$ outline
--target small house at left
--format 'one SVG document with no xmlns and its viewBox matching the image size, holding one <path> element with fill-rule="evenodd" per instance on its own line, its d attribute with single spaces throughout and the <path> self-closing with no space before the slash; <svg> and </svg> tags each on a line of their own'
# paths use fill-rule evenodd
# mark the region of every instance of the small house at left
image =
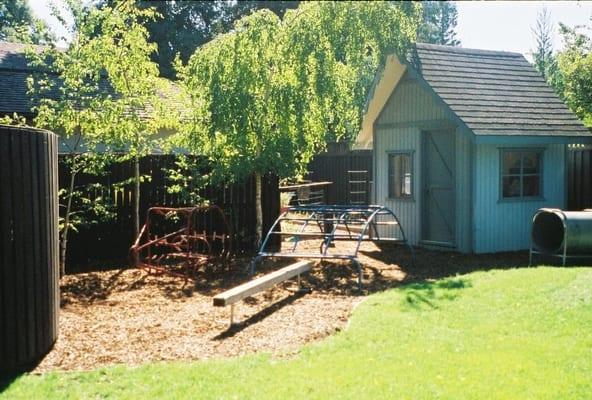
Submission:
<svg viewBox="0 0 592 400">
<path fill-rule="evenodd" d="M 566 106 L 538 73 L 521 54 L 498 51 L 477 50 L 446 46 L 418 44 L 406 59 L 389 56 L 383 69 L 377 76 L 366 107 L 361 131 L 354 146 L 359 149 L 373 149 L 373 203 L 386 205 L 398 215 L 412 244 L 433 248 L 480 253 L 527 249 L 530 244 L 530 223 L 536 210 L 543 207 L 565 208 L 566 202 L 566 155 L 568 143 L 592 143 L 591 133 Z"/>
</svg>

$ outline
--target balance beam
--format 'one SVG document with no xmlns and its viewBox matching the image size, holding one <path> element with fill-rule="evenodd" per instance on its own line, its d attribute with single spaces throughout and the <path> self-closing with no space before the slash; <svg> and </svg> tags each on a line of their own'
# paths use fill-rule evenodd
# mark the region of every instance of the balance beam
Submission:
<svg viewBox="0 0 592 400">
<path fill-rule="evenodd" d="M 238 286 L 217 295 L 213 299 L 213 305 L 219 307 L 231 305 L 231 326 L 234 322 L 234 304 L 243 299 L 261 291 L 269 289 L 277 284 L 296 276 L 300 277 L 300 274 L 310 270 L 312 261 L 300 261 L 251 281 Z"/>
</svg>

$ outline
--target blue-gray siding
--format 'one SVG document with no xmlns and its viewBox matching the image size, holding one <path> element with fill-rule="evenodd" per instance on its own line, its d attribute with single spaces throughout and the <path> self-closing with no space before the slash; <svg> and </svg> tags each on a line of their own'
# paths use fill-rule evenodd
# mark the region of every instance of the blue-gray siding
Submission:
<svg viewBox="0 0 592 400">
<path fill-rule="evenodd" d="M 543 146 L 535 146 L 543 149 L 543 199 L 535 201 L 514 201 L 500 200 L 500 149 L 510 147 L 502 145 L 476 145 L 475 165 L 474 238 L 474 249 L 476 253 L 481 253 L 527 249 L 530 244 L 530 229 L 532 217 L 535 211 L 542 207 L 552 207 L 563 208 L 565 204 L 565 145 L 561 144 Z"/>
</svg>

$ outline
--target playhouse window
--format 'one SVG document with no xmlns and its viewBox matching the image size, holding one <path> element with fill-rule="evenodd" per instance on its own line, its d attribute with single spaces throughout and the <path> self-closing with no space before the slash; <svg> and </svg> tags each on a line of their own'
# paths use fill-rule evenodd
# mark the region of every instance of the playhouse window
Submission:
<svg viewBox="0 0 592 400">
<path fill-rule="evenodd" d="M 388 156 L 388 174 L 389 178 L 388 183 L 388 188 L 389 198 L 410 198 L 412 195 L 412 154 L 408 152 L 404 153 L 390 153 Z"/>
<path fill-rule="evenodd" d="M 502 198 L 522 198 L 539 197 L 543 194 L 541 193 L 542 185 L 542 154 L 541 150 L 502 150 L 502 158 L 501 181 L 502 189 Z"/>
</svg>

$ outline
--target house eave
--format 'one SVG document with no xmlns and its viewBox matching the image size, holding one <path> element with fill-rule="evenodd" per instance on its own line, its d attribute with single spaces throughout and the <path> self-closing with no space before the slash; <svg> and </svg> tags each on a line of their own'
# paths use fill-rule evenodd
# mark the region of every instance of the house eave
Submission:
<svg viewBox="0 0 592 400">
<path fill-rule="evenodd" d="M 475 143 L 478 144 L 503 145 L 536 145 L 559 144 L 592 144 L 592 135 L 588 136 L 582 135 L 506 135 L 481 135 L 477 134 L 475 137 Z"/>
</svg>

